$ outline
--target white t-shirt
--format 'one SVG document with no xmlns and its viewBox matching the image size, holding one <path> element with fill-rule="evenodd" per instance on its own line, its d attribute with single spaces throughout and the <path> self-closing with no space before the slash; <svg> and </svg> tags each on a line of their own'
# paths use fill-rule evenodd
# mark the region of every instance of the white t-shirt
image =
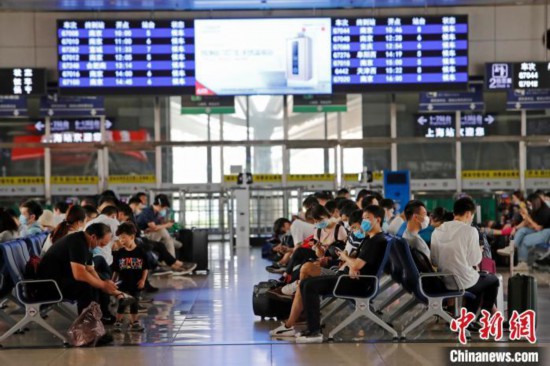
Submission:
<svg viewBox="0 0 550 366">
<path fill-rule="evenodd" d="M 314 225 L 299 219 L 297 219 L 292 222 L 290 230 L 291 236 L 292 234 L 293 241 L 296 247 L 299 247 L 304 240 L 313 234 L 315 230 Z"/>
<path fill-rule="evenodd" d="M 414 248 L 425 254 L 427 258 L 430 258 L 430 249 L 427 244 L 418 234 L 419 233 L 412 233 L 407 230 L 404 231 L 403 237 L 407 242 L 411 248 Z"/>
<path fill-rule="evenodd" d="M 479 236 L 477 230 L 468 224 L 456 220 L 454 221 L 446 222 L 433 231 L 431 243 L 431 256 L 432 264 L 437 267 L 439 272 L 454 274 L 457 278 L 459 285 L 462 289 L 467 289 L 475 285 L 479 278 L 479 274 L 473 267 L 479 264 L 482 258 L 482 252 L 479 243 Z M 444 282 L 447 288 L 451 290 L 457 290 L 455 283 L 451 277 L 445 277 Z"/>
<path fill-rule="evenodd" d="M 402 217 L 398 215 L 393 219 L 389 225 L 388 230 L 387 228 L 387 233 L 392 235 L 396 235 L 398 231 L 401 227 L 405 221 L 404 221 Z"/>
<path fill-rule="evenodd" d="M 86 228 L 92 224 L 97 223 L 101 223 L 105 224 L 110 227 L 112 235 L 112 239 L 104 248 L 98 247 L 100 253 L 99 255 L 103 256 L 109 266 L 113 263 L 113 258 L 112 249 L 113 245 L 117 238 L 115 234 L 118 228 L 119 224 L 118 220 L 109 217 L 104 215 L 100 215 L 94 219 L 90 221 L 86 224 Z"/>
</svg>

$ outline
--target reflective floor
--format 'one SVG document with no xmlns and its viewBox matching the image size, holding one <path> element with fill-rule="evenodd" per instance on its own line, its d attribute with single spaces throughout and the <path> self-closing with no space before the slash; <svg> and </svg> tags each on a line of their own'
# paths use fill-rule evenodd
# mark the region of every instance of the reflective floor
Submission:
<svg viewBox="0 0 550 366">
<path fill-rule="evenodd" d="M 393 343 L 390 336 L 377 327 L 366 322 L 360 322 L 349 327 L 340 333 L 334 343 L 327 343 L 319 345 L 297 345 L 287 340 L 275 340 L 270 338 L 268 331 L 279 324 L 274 321 L 262 321 L 253 314 L 251 301 L 253 284 L 276 276 L 267 273 L 264 268 L 270 263 L 260 258 L 260 249 L 248 249 L 230 250 L 229 245 L 213 244 L 210 248 L 210 274 L 187 277 L 156 277 L 152 282 L 162 290 L 153 296 L 153 302 L 143 304 L 148 308 L 141 318 L 146 329 L 143 333 L 126 332 L 114 334 L 115 347 L 76 349 L 67 349 L 60 347 L 60 342 L 48 333 L 33 325 L 25 334 L 13 336 L 3 343 L 4 349 L 0 351 L 0 365 L 51 364 L 75 364 L 79 362 L 90 362 L 94 365 L 108 364 L 115 359 L 121 365 L 151 364 L 168 365 L 184 362 L 194 364 L 202 362 L 208 365 L 325 364 L 356 364 L 362 360 L 369 360 L 368 364 L 397 364 L 406 360 L 407 364 L 441 364 L 442 348 L 456 345 L 456 334 L 449 332 L 447 324 L 432 322 L 410 335 L 411 339 L 406 343 Z M 538 327 L 537 334 L 540 345 L 550 346 L 550 280 L 547 274 L 537 274 L 539 284 Z M 67 329 L 70 322 L 52 313 L 48 321 L 57 329 Z M 327 323 L 326 330 L 330 330 L 352 310 L 345 309 Z M 423 310 L 418 308 L 393 325 L 399 329 Z M 491 346 L 498 347 L 506 344 L 481 341 L 474 336 L 472 346 Z M 5 325 L 0 323 L 0 333 L 6 329 Z M 138 344 L 142 347 L 120 347 Z"/>
</svg>

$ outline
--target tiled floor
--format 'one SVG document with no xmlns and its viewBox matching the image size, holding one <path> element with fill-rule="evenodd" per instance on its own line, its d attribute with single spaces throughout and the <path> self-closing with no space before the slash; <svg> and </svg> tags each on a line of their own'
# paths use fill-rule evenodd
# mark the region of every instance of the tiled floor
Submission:
<svg viewBox="0 0 550 366">
<path fill-rule="evenodd" d="M 253 315 L 251 302 L 252 288 L 255 283 L 276 276 L 267 274 L 264 269 L 268 263 L 260 258 L 260 251 L 256 249 L 240 249 L 234 252 L 226 245 L 213 244 L 210 249 L 210 274 L 190 277 L 171 277 L 157 278 L 154 283 L 163 289 L 155 297 L 142 319 L 147 330 L 143 333 L 126 333 L 115 334 L 115 347 L 79 349 L 66 349 L 59 347 L 60 342 L 49 334 L 34 326 L 25 335 L 14 335 L 2 345 L 6 348 L 0 351 L 0 365 L 22 365 L 77 364 L 81 362 L 92 365 L 111 364 L 115 359 L 119 366 L 156 364 L 164 366 L 178 363 L 214 365 L 293 365 L 356 364 L 367 359 L 369 365 L 385 364 L 430 365 L 442 364 L 442 347 L 456 346 L 456 335 L 443 323 L 428 325 L 411 335 L 414 339 L 406 343 L 392 343 L 391 338 L 377 327 L 362 323 L 353 325 L 339 334 L 336 342 L 317 345 L 296 345 L 288 341 L 272 340 L 267 332 L 278 324 L 273 321 L 261 321 Z M 538 338 L 542 346 L 550 346 L 550 282 L 547 275 L 539 276 L 539 314 Z M 67 329 L 69 322 L 53 314 L 49 320 L 57 329 Z M 503 343 L 496 344 L 473 339 L 473 346 L 503 346 Z M 339 314 L 327 325 L 328 329 L 345 316 L 349 309 Z M 140 347 L 121 347 L 126 345 L 140 345 Z M 6 328 L 0 323 L 0 333 Z M 395 326 L 399 328 L 403 325 L 398 322 Z"/>
</svg>

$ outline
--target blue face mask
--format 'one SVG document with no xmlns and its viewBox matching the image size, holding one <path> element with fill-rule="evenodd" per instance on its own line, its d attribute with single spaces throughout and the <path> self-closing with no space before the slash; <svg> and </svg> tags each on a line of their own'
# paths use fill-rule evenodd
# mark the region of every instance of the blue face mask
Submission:
<svg viewBox="0 0 550 366">
<path fill-rule="evenodd" d="M 361 231 L 360 230 L 355 232 L 353 232 L 353 235 L 356 237 L 354 238 L 360 239 L 360 240 L 365 238 L 365 234 Z"/>
<path fill-rule="evenodd" d="M 323 229 L 327 228 L 328 224 L 329 226 L 329 222 L 328 220 L 324 220 L 320 222 L 315 225 L 317 229 Z"/>
<path fill-rule="evenodd" d="M 165 217 L 167 214 L 167 210 L 165 209 L 161 209 L 163 210 L 159 211 L 159 215 L 162 217 Z"/>
<path fill-rule="evenodd" d="M 361 225 L 361 227 L 364 233 L 368 233 L 372 228 L 372 225 L 370 221 L 365 219 L 363 219 Z"/>
<path fill-rule="evenodd" d="M 389 224 L 386 222 L 384 222 L 382 226 L 382 230 L 385 232 L 387 232 L 388 228 L 389 228 Z"/>
<path fill-rule="evenodd" d="M 28 224 L 28 220 L 27 220 L 26 216 L 25 216 L 21 214 L 19 218 L 19 221 L 21 225 L 26 225 Z"/>
</svg>

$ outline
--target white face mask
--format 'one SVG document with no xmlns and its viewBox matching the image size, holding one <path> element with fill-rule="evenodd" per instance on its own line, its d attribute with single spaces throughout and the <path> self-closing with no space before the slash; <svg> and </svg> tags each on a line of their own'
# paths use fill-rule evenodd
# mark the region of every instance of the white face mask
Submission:
<svg viewBox="0 0 550 366">
<path fill-rule="evenodd" d="M 348 221 L 343 221 L 343 226 L 344 224 L 345 229 L 349 231 L 350 230 L 350 226 Z"/>
<path fill-rule="evenodd" d="M 429 225 L 430 224 L 430 220 L 429 216 L 425 216 L 423 222 L 421 224 L 421 228 L 422 230 L 426 229 Z"/>
</svg>

